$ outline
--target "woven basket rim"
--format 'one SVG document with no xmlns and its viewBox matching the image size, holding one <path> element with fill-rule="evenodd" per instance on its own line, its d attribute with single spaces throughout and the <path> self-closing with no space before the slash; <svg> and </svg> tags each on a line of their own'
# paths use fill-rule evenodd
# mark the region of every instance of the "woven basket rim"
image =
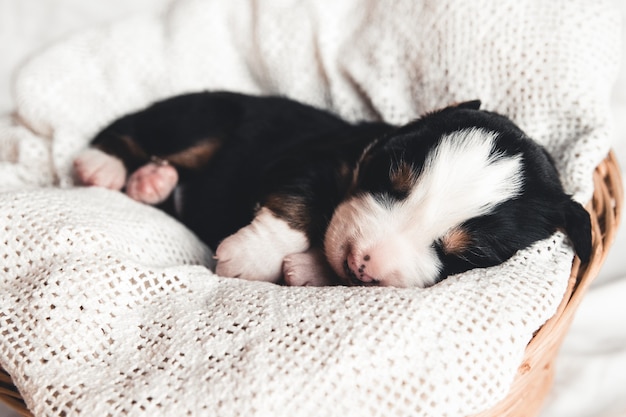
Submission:
<svg viewBox="0 0 626 417">
<path fill-rule="evenodd" d="M 552 384 L 553 364 L 563 339 L 571 323 L 575 312 L 585 293 L 597 275 L 608 254 L 608 250 L 614 241 L 621 217 L 624 198 L 623 186 L 620 169 L 612 150 L 594 171 L 594 191 L 593 198 L 586 207 L 592 219 L 592 254 L 589 262 L 583 265 L 578 258 L 574 258 L 567 291 L 554 316 L 547 321 L 535 334 L 526 349 L 523 361 L 519 368 L 508 395 L 494 407 L 473 417 L 494 417 L 533 416 L 539 413 L 542 404 Z M 9 374 L 0 365 L 0 400 L 23 416 L 32 416 Z"/>
<path fill-rule="evenodd" d="M 620 167 L 612 150 L 594 171 L 594 193 L 591 201 L 587 204 L 586 208 L 590 214 L 592 225 L 592 254 L 588 263 L 582 265 L 579 258 L 574 258 L 566 292 L 555 314 L 537 331 L 527 347 L 521 364 L 507 396 L 494 407 L 473 417 L 530 417 L 538 415 L 552 384 L 554 373 L 554 363 L 560 347 L 573 319 L 575 313 L 584 295 L 593 281 L 598 275 L 612 245 L 621 219 L 624 197 L 624 193 Z"/>
</svg>

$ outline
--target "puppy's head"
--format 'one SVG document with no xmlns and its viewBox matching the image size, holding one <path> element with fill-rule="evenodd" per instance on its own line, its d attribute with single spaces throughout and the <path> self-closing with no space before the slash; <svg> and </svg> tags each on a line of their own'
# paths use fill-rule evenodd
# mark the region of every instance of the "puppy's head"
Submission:
<svg viewBox="0 0 626 417">
<path fill-rule="evenodd" d="M 324 245 L 327 257 L 335 272 L 347 283 L 362 285 L 377 285 L 403 287 L 427 287 L 450 275 L 478 267 L 488 267 L 504 262 L 516 252 L 562 228 L 570 235 L 578 255 L 584 260 L 588 259 L 590 250 L 590 225 L 588 213 L 564 193 L 554 166 L 547 153 L 504 116 L 479 110 L 480 102 L 469 102 L 430 114 L 397 130 L 373 144 L 364 152 L 355 173 L 352 193 L 336 208 L 326 233 Z"/>
</svg>

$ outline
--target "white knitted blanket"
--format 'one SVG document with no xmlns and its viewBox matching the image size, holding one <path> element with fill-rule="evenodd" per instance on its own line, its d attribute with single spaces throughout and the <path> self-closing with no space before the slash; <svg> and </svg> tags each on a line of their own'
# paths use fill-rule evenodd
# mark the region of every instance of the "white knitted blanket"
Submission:
<svg viewBox="0 0 626 417">
<path fill-rule="evenodd" d="M 141 16 L 80 34 L 42 52 L 23 67 L 15 79 L 16 117 L 0 127 L 0 365 L 10 373 L 34 415 L 259 416 L 465 416 L 487 409 L 505 396 L 532 334 L 556 311 L 568 279 L 573 253 L 561 233 L 518 254 L 504 265 L 451 277 L 430 289 L 354 288 L 292 288 L 218 277 L 201 265 L 210 264 L 212 255 L 186 228 L 160 212 L 109 190 L 72 188 L 71 160 L 97 130 L 114 118 L 165 96 L 206 89 L 281 94 L 333 110 L 348 119 L 380 118 L 397 124 L 452 102 L 480 98 L 485 108 L 509 115 L 555 156 L 566 189 L 582 202 L 592 195 L 591 173 L 610 147 L 609 92 L 617 70 L 619 23 L 610 1 L 520 0 L 514 2 L 435 0 L 282 0 L 234 1 L 180 0 L 159 16 Z"/>
</svg>

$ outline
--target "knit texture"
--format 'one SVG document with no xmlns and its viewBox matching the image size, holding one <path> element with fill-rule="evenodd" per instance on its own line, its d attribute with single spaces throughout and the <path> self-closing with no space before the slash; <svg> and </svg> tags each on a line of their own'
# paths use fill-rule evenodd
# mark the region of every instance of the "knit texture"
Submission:
<svg viewBox="0 0 626 417">
<path fill-rule="evenodd" d="M 331 110 L 348 119 L 381 119 L 398 124 L 450 103 L 479 98 L 484 108 L 507 114 L 553 155 L 567 191 L 584 203 L 593 193 L 592 172 L 610 147 L 609 93 L 618 68 L 619 17 L 609 2 L 520 0 L 513 3 L 452 0 L 415 1 L 311 0 L 231 1 L 179 0 L 158 16 L 139 16 L 76 35 L 38 54 L 19 71 L 15 83 L 16 113 L 0 125 L 0 333 L 0 365 L 8 371 L 36 416 L 76 415 L 345 416 L 466 416 L 488 409 L 505 396 L 533 333 L 555 312 L 567 285 L 573 252 L 561 232 L 521 252 L 501 266 L 462 273 L 427 289 L 359 288 L 293 288 L 215 276 L 206 267 L 212 264 L 211 252 L 186 228 L 156 209 L 138 203 L 114 191 L 73 187 L 71 161 L 98 130 L 116 117 L 165 97 L 185 92 L 216 89 L 284 95 Z"/>
</svg>

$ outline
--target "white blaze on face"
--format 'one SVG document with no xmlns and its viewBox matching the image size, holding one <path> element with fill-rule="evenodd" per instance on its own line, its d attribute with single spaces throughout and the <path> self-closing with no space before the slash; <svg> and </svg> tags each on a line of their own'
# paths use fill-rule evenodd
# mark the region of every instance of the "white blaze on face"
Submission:
<svg viewBox="0 0 626 417">
<path fill-rule="evenodd" d="M 448 231 L 469 219 L 489 213 L 496 205 L 519 194 L 523 185 L 521 172 L 522 166 L 522 155 L 512 157 L 492 152 L 497 133 L 477 128 L 458 131 L 442 137 L 429 153 L 421 173 L 405 199 L 397 200 L 390 197 L 384 202 L 367 192 L 349 199 L 338 206 L 329 225 L 325 238 L 325 250 L 329 261 L 336 273 L 347 278 L 346 265 L 364 281 L 377 281 L 380 285 L 403 287 L 425 287 L 436 281 L 442 265 L 432 244 Z"/>
</svg>

